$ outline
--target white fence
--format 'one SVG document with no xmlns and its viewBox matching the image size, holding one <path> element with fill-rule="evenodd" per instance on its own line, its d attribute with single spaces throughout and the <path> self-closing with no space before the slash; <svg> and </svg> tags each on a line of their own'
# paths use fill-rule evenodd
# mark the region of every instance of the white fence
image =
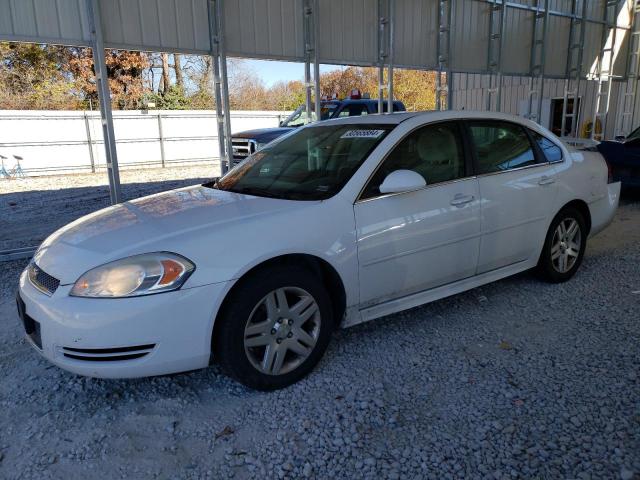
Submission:
<svg viewBox="0 0 640 480">
<path fill-rule="evenodd" d="M 21 157 L 20 164 L 26 175 L 45 175 L 65 173 L 86 173 L 106 167 L 101 123 L 98 111 L 22 111 L 0 110 L 0 155 L 7 158 L 3 160 L 6 171 L 11 171 L 19 161 L 14 156 Z M 215 111 L 204 110 L 200 111 L 151 110 L 147 112 L 137 111 L 117 111 L 113 113 L 119 163 L 121 168 L 147 166 L 162 166 L 210 161 L 219 157 Z M 290 112 L 258 111 L 231 111 L 232 133 L 255 128 L 276 127 Z"/>
</svg>

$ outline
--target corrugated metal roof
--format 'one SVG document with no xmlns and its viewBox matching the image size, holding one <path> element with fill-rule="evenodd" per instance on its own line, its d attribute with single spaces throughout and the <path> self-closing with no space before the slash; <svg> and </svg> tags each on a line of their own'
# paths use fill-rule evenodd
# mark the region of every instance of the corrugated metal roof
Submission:
<svg viewBox="0 0 640 480">
<path fill-rule="evenodd" d="M 206 2 L 202 0 L 99 0 L 105 43 L 111 46 L 126 48 L 134 45 L 138 49 L 157 51 L 209 52 L 208 12 Z"/>
<path fill-rule="evenodd" d="M 50 0 L 0 0 L 0 39 L 23 41 L 37 41 L 41 43 L 56 43 L 68 45 L 87 45 L 89 41 L 89 28 L 84 6 L 84 0 L 58 0 L 54 2 Z"/>
<path fill-rule="evenodd" d="M 366 64 L 371 65 L 377 63 L 377 0 L 320 0 L 319 25 L 319 57 L 321 62 L 326 63 L 349 64 Z"/>
<path fill-rule="evenodd" d="M 411 66 L 422 65 L 436 66 L 438 61 L 436 45 L 438 33 L 438 2 L 425 2 L 421 0 L 397 0 L 396 5 L 394 45 L 394 64 Z"/>
<path fill-rule="evenodd" d="M 283 59 L 297 61 L 304 61 L 303 23 L 302 0 L 235 0 L 224 2 L 225 43 L 228 55 L 244 57 Z"/>
<path fill-rule="evenodd" d="M 207 0 L 99 0 L 105 45 L 109 47 L 136 50 L 165 51 L 206 54 L 210 51 Z M 229 56 L 303 61 L 305 50 L 303 35 L 303 0 L 224 0 L 225 47 Z M 378 60 L 377 32 L 378 24 L 377 0 L 319 0 L 319 58 L 322 63 L 352 65 L 376 65 Z M 84 0 L 0 0 L 0 39 L 85 46 L 90 43 Z M 394 65 L 401 67 L 428 69 L 437 68 L 438 0 L 394 0 L 395 8 Z M 485 0 L 449 0 L 452 4 L 451 43 L 448 66 L 455 71 L 488 72 L 489 14 L 493 4 Z M 503 57 L 503 71 L 507 74 L 528 74 L 536 0 L 509 0 L 508 5 Z M 549 0 L 550 11 L 547 43 L 548 49 L 545 74 L 561 77 L 565 73 L 572 0 Z M 602 21 L 606 0 L 578 0 L 578 11 L 582 11 L 583 2 L 587 2 L 587 16 L 594 21 L 587 21 L 584 47 L 584 74 L 591 67 L 602 46 Z M 616 61 L 616 72 L 624 75 L 627 54 L 625 41 Z M 628 27 L 628 16 L 620 15 L 618 20 L 622 26 Z M 630 0 L 621 0 L 620 5 L 629 8 Z M 629 30 L 623 29 L 617 35 L 626 35 Z"/>
</svg>

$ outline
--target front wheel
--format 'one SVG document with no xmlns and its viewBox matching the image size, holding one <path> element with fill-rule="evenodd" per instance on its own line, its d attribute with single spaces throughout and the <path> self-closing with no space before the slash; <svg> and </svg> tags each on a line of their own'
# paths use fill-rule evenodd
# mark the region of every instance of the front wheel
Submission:
<svg viewBox="0 0 640 480">
<path fill-rule="evenodd" d="M 552 222 L 546 237 L 542 252 L 537 266 L 538 271 L 545 280 L 555 283 L 567 281 L 573 276 L 581 264 L 586 246 L 587 232 L 585 219 L 580 211 L 572 207 L 567 207 L 557 214 Z"/>
<path fill-rule="evenodd" d="M 333 326 L 332 312 L 329 297 L 317 274 L 302 268 L 293 266 L 268 268 L 260 271 L 243 280 L 232 293 L 218 319 L 213 340 L 214 357 L 228 374 L 248 387 L 260 390 L 270 390 L 282 388 L 294 383 L 309 373 L 321 358 L 328 344 Z"/>
</svg>

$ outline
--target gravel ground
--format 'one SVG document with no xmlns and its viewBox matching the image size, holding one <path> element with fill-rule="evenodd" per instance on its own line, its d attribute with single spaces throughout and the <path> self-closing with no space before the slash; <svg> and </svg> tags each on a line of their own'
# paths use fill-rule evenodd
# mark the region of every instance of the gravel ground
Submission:
<svg viewBox="0 0 640 480">
<path fill-rule="evenodd" d="M 222 376 L 215 367 L 191 373 L 128 381 L 99 380 L 74 376 L 46 363 L 26 344 L 16 318 L 13 293 L 23 261 L 2 264 L 0 283 L 0 479 L 49 478 L 81 479 L 98 476 L 104 478 L 433 478 L 640 479 L 640 202 L 639 198 L 622 205 L 611 228 L 590 242 L 582 268 L 572 281 L 558 286 L 542 283 L 527 273 L 396 315 L 337 332 L 323 361 L 307 379 L 282 391 L 267 393 L 252 392 Z"/>
<path fill-rule="evenodd" d="M 108 178 L 105 171 L 93 174 L 85 174 L 33 177 L 14 180 L 0 179 L 0 213 L 2 220 L 0 231 L 0 250 L 12 249 L 21 247 L 36 246 L 55 230 L 79 217 L 110 205 Z M 123 199 L 127 200 L 170 189 L 201 183 L 219 174 L 219 163 L 211 165 L 181 166 L 177 167 L 125 169 L 120 172 Z"/>
</svg>

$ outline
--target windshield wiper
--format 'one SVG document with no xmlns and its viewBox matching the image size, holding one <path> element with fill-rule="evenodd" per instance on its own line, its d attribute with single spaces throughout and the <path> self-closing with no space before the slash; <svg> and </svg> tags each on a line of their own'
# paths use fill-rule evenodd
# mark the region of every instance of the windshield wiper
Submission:
<svg viewBox="0 0 640 480">
<path fill-rule="evenodd" d="M 228 191 L 243 194 L 249 195 L 266 197 L 271 198 L 284 198 L 274 193 L 267 189 L 256 187 L 240 187 L 242 188 L 230 189 L 226 190 Z"/>
<path fill-rule="evenodd" d="M 202 184 L 202 186 L 207 187 L 205 188 L 219 189 L 218 185 L 217 184 L 220 177 L 214 177 L 213 179 L 209 181 Z"/>
</svg>

